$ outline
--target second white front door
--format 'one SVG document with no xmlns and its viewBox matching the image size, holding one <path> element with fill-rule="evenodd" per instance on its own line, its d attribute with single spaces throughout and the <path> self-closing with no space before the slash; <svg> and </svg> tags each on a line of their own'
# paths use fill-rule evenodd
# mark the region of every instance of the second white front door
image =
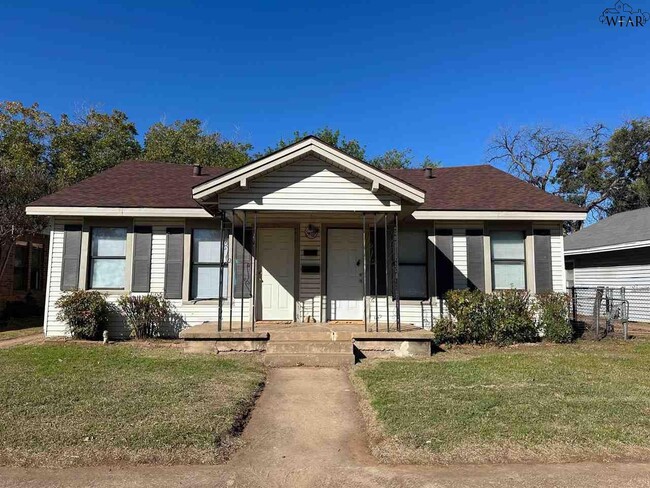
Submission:
<svg viewBox="0 0 650 488">
<path fill-rule="evenodd" d="M 264 228 L 258 230 L 258 258 L 261 271 L 260 276 L 260 320 L 294 320 L 295 305 L 294 300 L 294 230 L 290 228 Z"/>
<path fill-rule="evenodd" d="M 329 320 L 363 320 L 363 234 L 361 229 L 329 229 L 327 240 L 327 296 Z"/>
</svg>

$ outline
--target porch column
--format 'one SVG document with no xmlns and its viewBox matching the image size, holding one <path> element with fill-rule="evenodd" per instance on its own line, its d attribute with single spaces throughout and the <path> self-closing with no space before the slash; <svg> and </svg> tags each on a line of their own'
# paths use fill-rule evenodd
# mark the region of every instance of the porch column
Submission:
<svg viewBox="0 0 650 488">
<path fill-rule="evenodd" d="M 367 246 L 366 223 L 366 215 L 364 212 L 362 215 L 363 237 L 362 236 L 363 253 L 363 294 L 364 316 L 364 330 L 368 333 L 368 321 L 367 298 L 368 294 L 367 279 L 367 255 L 366 250 Z"/>
<path fill-rule="evenodd" d="M 229 280 L 229 291 L 228 298 L 230 303 L 229 312 L 229 331 L 232 332 L 233 312 L 234 305 L 233 286 L 233 277 L 235 269 L 235 248 L 236 250 L 235 241 L 235 213 L 234 209 L 231 213 L 231 231 L 230 235 L 229 258 L 230 265 Z"/>
<path fill-rule="evenodd" d="M 252 243 L 252 248 L 251 253 L 252 257 L 251 276 L 251 296 L 252 304 L 249 308 L 251 311 L 251 315 L 250 319 L 252 332 L 255 330 L 256 310 L 257 275 L 257 256 L 256 252 L 257 226 L 257 213 L 256 210 L 253 214 Z"/>
<path fill-rule="evenodd" d="M 397 332 L 401 331 L 400 302 L 399 272 L 399 231 L 398 216 L 396 212 L 394 215 L 394 236 L 393 243 L 394 241 L 393 257 L 394 269 L 395 285 L 393 293 L 395 298 L 396 316 L 396 320 Z"/>
<path fill-rule="evenodd" d="M 375 312 L 375 331 L 378 332 L 379 330 L 378 307 L 378 260 L 377 235 L 377 214 L 373 214 L 373 244 L 374 278 Z"/>
<path fill-rule="evenodd" d="M 223 264 L 220 267 L 219 279 L 218 310 L 218 323 L 217 328 L 219 332 L 222 330 L 223 310 L 223 275 L 224 269 Z M 219 258 L 221 263 L 225 262 L 224 261 L 225 244 L 224 233 L 224 227 L 225 213 L 222 211 L 219 212 L 220 224 L 220 253 Z"/>
<path fill-rule="evenodd" d="M 386 308 L 386 317 L 387 331 L 390 332 L 390 324 L 389 301 L 390 300 L 389 293 L 389 262 L 388 249 L 389 251 L 388 242 L 388 224 L 387 215 L 385 212 L 383 217 L 384 223 L 384 255 L 385 277 Z"/>
</svg>

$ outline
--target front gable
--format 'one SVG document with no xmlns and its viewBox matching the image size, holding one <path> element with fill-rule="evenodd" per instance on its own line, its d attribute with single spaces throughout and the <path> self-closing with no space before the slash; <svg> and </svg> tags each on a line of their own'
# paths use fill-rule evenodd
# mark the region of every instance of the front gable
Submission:
<svg viewBox="0 0 650 488">
<path fill-rule="evenodd" d="M 252 180 L 244 187 L 236 187 L 218 194 L 218 207 L 223 210 L 284 210 L 323 211 L 327 210 L 346 211 L 399 211 L 401 207 L 401 198 L 382 189 L 377 189 L 373 192 L 372 181 L 366 180 L 319 158 L 313 153 Z"/>
<path fill-rule="evenodd" d="M 324 210 L 347 211 L 400 211 L 402 203 L 419 205 L 424 201 L 424 192 L 368 164 L 350 157 L 315 138 L 310 137 L 264 158 L 227 173 L 195 187 L 192 192 L 195 200 L 206 207 L 217 206 L 221 210 L 286 210 L 307 211 Z"/>
</svg>

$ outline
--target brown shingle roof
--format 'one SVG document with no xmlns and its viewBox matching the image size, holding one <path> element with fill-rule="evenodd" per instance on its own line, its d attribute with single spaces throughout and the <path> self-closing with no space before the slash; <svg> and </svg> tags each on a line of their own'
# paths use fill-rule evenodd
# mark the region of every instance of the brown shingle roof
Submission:
<svg viewBox="0 0 650 488">
<path fill-rule="evenodd" d="M 433 169 L 433 178 L 426 178 L 424 169 L 403 169 L 385 170 L 391 174 L 425 191 L 426 195 L 425 202 L 418 209 L 423 210 L 454 210 L 519 211 L 544 211 L 581 212 L 582 208 L 565 201 L 490 165 L 467 166 L 439 168 Z"/>
<path fill-rule="evenodd" d="M 72 186 L 38 200 L 30 205 L 39 206 L 141 207 L 160 208 L 199 208 L 198 204 L 192 199 L 192 187 L 225 173 L 227 169 L 204 167 L 202 176 L 193 176 L 193 166 L 168 163 L 137 161 L 126 161 L 114 167 Z M 425 171 L 420 169 L 386 170 L 387 173 L 426 192 L 426 198 L 419 210 L 501 210 L 524 211 L 583 211 L 579 207 L 564 201 L 489 165 L 469 166 L 433 169 L 433 178 L 426 178 Z"/>
<path fill-rule="evenodd" d="M 137 207 L 166 208 L 200 208 L 199 204 L 192 199 L 192 187 L 226 172 L 223 168 L 203 167 L 201 176 L 193 176 L 193 167 L 189 165 L 143 161 L 127 161 L 62 190 L 38 200 L 30 205 L 42 206 Z"/>
</svg>

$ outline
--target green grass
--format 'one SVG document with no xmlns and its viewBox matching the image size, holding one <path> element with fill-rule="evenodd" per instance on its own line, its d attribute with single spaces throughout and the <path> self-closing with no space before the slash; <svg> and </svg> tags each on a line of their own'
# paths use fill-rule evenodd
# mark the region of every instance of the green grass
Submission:
<svg viewBox="0 0 650 488">
<path fill-rule="evenodd" d="M 428 360 L 391 360 L 372 363 L 357 370 L 354 378 L 371 404 L 371 422 L 375 422 L 375 450 L 380 457 L 396 462 L 497 462 L 520 461 L 564 461 L 586 459 L 650 458 L 650 342 L 629 343 L 604 341 L 600 343 L 583 342 L 571 345 L 544 345 L 507 348 L 458 348 Z"/>
<path fill-rule="evenodd" d="M 188 355 L 171 348 L 143 348 L 128 344 L 105 346 L 78 344 L 45 344 L 36 346 L 21 346 L 0 351 L 0 465 L 21 465 L 59 466 L 128 463 L 212 463 L 221 461 L 236 442 L 232 434 L 239 428 L 264 380 L 263 367 L 253 358 Z"/>
</svg>

